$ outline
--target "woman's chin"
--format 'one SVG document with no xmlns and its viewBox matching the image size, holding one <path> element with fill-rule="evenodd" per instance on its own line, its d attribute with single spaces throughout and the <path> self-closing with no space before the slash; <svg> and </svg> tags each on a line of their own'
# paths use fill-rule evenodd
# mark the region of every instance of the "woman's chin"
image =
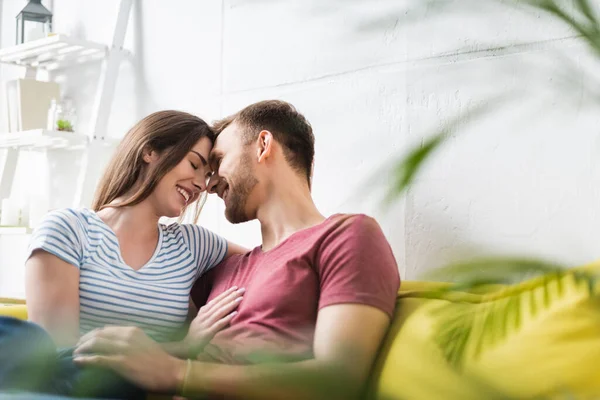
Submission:
<svg viewBox="0 0 600 400">
<path fill-rule="evenodd" d="M 174 209 L 176 208 L 169 210 L 165 210 L 165 213 L 162 215 L 166 218 L 178 218 L 182 215 L 184 210 L 182 208 L 178 209 Z"/>
</svg>

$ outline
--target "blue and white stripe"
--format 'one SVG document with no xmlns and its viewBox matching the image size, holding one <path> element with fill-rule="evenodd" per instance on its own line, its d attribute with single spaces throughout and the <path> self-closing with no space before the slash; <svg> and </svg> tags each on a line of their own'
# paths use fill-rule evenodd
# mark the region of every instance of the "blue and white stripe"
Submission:
<svg viewBox="0 0 600 400">
<path fill-rule="evenodd" d="M 138 326 L 157 341 L 167 340 L 184 324 L 188 311 L 190 291 L 197 278 L 220 262 L 227 252 L 227 242 L 219 236 L 197 225 L 185 224 L 159 225 L 159 238 L 156 250 L 151 259 L 139 270 L 131 269 L 123 260 L 116 235 L 91 209 L 67 209 L 50 212 L 33 234 L 28 251 L 29 256 L 37 249 L 45 250 L 79 269 L 80 325 L 80 334 L 84 334 L 90 330 L 110 324 Z"/>
</svg>

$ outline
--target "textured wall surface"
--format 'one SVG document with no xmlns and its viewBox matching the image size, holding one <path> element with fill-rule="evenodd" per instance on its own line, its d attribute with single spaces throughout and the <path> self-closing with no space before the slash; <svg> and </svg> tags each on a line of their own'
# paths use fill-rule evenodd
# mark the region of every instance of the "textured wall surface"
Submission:
<svg viewBox="0 0 600 400">
<path fill-rule="evenodd" d="M 569 30 L 539 13 L 525 13 L 504 7 L 460 9 L 461 1 L 452 2 L 441 16 L 435 9 L 389 0 L 286 0 L 142 1 L 136 1 L 125 43 L 134 56 L 123 63 L 109 125 L 111 137 L 121 137 L 135 121 L 151 111 L 167 108 L 185 109 L 212 121 L 259 99 L 280 98 L 294 103 L 312 122 L 318 142 L 313 196 L 322 213 L 361 212 L 376 216 L 393 247 L 403 276 L 413 280 L 426 270 L 474 254 L 504 253 L 542 256 L 573 264 L 589 261 L 600 254 L 594 227 L 600 223 L 598 211 L 600 166 L 597 160 L 600 141 L 597 109 L 587 83 L 597 64 Z M 385 210 L 380 207 L 381 188 L 390 183 L 388 171 L 378 169 L 455 118 L 487 104 L 487 114 L 473 121 L 465 120 L 423 172 L 402 201 Z M 109 43 L 119 1 L 54 0 L 56 31 Z M 56 76 L 66 93 L 76 99 L 85 130 L 100 65 L 90 65 Z M 261 242 L 257 223 L 232 226 L 224 220 L 221 201 L 210 198 L 200 222 L 231 239 L 251 247 Z M 23 253 L 12 249 L 24 248 L 25 238 L 1 238 L 0 291 L 10 280 L 17 288 Z M 58 172 L 52 180 L 53 206 L 70 205 L 68 163 L 61 164 L 59 155 L 53 162 Z M 2 46 L 11 44 L 18 1 L 2 1 Z M 491 100 L 502 94 L 510 94 L 509 100 L 497 104 Z M 2 79 L 17 72 L 8 67 L 1 67 Z M 571 61 L 574 70 L 568 70 L 564 59 Z"/>
</svg>

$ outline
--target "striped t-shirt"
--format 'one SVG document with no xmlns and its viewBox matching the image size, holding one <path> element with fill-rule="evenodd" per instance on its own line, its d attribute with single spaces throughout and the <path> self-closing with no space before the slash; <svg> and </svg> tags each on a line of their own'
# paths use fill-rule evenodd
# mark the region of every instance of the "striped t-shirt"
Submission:
<svg viewBox="0 0 600 400">
<path fill-rule="evenodd" d="M 227 250 L 227 242 L 219 236 L 197 225 L 185 224 L 158 225 L 159 237 L 157 247 L 151 259 L 138 270 L 131 269 L 123 260 L 116 235 L 112 229 L 105 224 L 95 212 L 89 209 L 75 209 L 67 208 L 49 213 L 33 233 L 28 252 L 30 256 L 35 249 L 45 250 L 79 269 L 80 324 L 79 330 L 81 335 L 93 329 L 107 325 L 138 326 L 157 341 L 169 340 L 184 324 L 188 311 L 190 290 L 197 278 L 223 260 Z"/>
</svg>

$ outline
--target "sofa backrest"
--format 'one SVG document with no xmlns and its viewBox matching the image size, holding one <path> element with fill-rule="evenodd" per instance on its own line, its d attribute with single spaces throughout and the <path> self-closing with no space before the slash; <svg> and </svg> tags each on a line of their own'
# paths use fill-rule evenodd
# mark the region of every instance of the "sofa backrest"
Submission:
<svg viewBox="0 0 600 400">
<path fill-rule="evenodd" d="M 589 398 L 600 393 L 600 371 L 596 366 L 600 353 L 600 283 L 592 288 L 582 274 L 585 269 L 575 269 L 559 274 L 536 278 L 511 286 L 491 286 L 477 292 L 440 292 L 447 284 L 416 282 L 403 282 L 398 296 L 396 314 L 373 370 L 369 386 L 368 398 L 381 400 L 398 399 L 428 399 L 535 398 L 560 394 L 578 398 Z"/>
</svg>

